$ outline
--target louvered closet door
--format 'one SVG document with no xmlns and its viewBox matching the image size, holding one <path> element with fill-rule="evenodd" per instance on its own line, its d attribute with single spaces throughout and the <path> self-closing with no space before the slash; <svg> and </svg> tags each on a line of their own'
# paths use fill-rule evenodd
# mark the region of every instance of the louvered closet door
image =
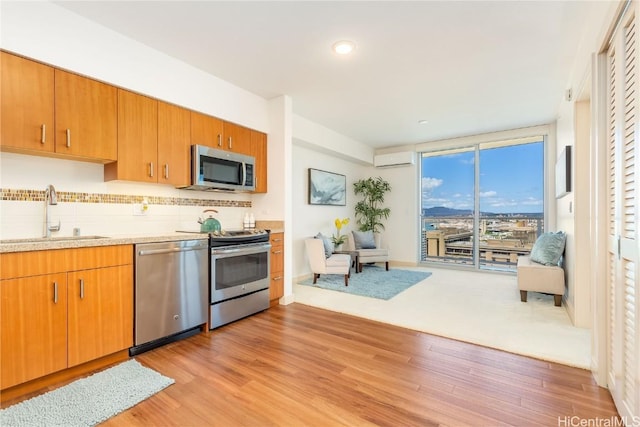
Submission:
<svg viewBox="0 0 640 427">
<path fill-rule="evenodd" d="M 638 149 L 638 116 L 640 112 L 638 90 L 639 67 L 638 58 L 638 36 L 636 32 L 636 15 L 637 5 L 635 1 L 627 11 L 609 49 L 609 131 L 607 156 L 608 166 L 608 250 L 607 254 L 609 346 L 608 358 L 609 366 L 609 387 L 619 412 L 630 422 L 640 416 L 640 343 L 638 279 L 639 275 L 638 202 L 638 188 L 639 164 L 636 160 Z"/>
</svg>

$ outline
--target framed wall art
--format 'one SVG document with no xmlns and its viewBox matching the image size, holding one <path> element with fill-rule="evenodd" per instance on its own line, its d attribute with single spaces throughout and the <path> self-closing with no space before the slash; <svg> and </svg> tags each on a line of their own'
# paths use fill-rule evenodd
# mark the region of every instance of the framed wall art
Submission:
<svg viewBox="0 0 640 427">
<path fill-rule="evenodd" d="M 338 174 L 316 169 L 308 168 L 308 203 L 314 205 L 329 205 L 346 206 L 346 179 L 345 175 Z"/>
<path fill-rule="evenodd" d="M 555 171 L 556 173 L 556 197 L 558 200 L 572 191 L 572 146 L 566 146 L 562 151 L 556 163 Z"/>
</svg>

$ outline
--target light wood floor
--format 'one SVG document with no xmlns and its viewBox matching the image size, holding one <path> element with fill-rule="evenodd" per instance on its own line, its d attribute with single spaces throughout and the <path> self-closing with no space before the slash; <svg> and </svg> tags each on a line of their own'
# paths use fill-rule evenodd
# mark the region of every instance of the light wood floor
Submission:
<svg viewBox="0 0 640 427">
<path fill-rule="evenodd" d="M 279 306 L 213 331 L 173 343 L 135 357 L 139 362 L 175 379 L 176 383 L 131 409 L 107 421 L 103 426 L 340 426 L 383 425 L 387 426 L 480 425 L 558 426 L 571 425 L 569 420 L 617 417 L 617 412 L 608 391 L 597 386 L 588 371 L 524 357 L 298 304 Z"/>
<path fill-rule="evenodd" d="M 608 391 L 597 386 L 588 371 L 532 359 L 298 304 L 277 307 L 218 329 L 207 335 L 200 335 L 160 348 L 136 357 L 141 363 L 175 379 L 176 383 L 157 395 L 107 422 L 106 426 L 137 425 L 233 426 L 240 425 L 262 426 L 277 425 L 287 426 L 380 425 L 396 426 L 463 425 L 539 425 L 558 426 L 558 417 L 577 417 L 588 419 L 616 417 L 617 413 Z"/>
</svg>

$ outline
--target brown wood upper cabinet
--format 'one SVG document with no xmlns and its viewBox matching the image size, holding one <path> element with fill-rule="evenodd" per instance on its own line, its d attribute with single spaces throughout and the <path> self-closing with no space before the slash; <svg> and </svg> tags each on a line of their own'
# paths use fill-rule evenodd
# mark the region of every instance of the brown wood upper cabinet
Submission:
<svg viewBox="0 0 640 427">
<path fill-rule="evenodd" d="M 105 180 L 125 180 L 143 182 L 164 183 L 180 186 L 189 185 L 190 135 L 190 110 L 179 107 L 122 89 L 118 89 L 118 162 L 105 165 Z"/>
<path fill-rule="evenodd" d="M 105 163 L 117 160 L 117 89 L 113 86 L 64 71 L 55 69 L 55 152 L 67 156 L 100 161 Z"/>
<path fill-rule="evenodd" d="M 191 141 L 190 126 L 191 112 L 184 108 L 158 101 L 158 146 L 157 163 L 159 168 L 158 175 L 158 183 L 164 183 L 171 184 L 175 186 L 185 186 L 190 184 L 190 164 L 191 158 L 190 149 Z"/>
<path fill-rule="evenodd" d="M 105 166 L 105 180 L 112 180 L 117 179 L 144 182 L 157 182 L 158 173 L 157 168 L 158 118 L 158 104 L 156 100 L 118 88 L 118 147 L 117 162 Z"/>
<path fill-rule="evenodd" d="M 267 193 L 267 135 L 261 132 L 251 130 L 251 155 L 255 157 L 256 161 L 255 167 L 256 169 L 255 177 L 256 181 L 255 193 Z"/>
<path fill-rule="evenodd" d="M 1 124 L 0 146 L 4 149 L 16 151 L 54 152 L 54 68 L 4 52 L 0 52 L 1 92 L 0 90 L 1 106 L 0 116 Z"/>
<path fill-rule="evenodd" d="M 115 87 L 5 52 L 0 52 L 2 89 L 1 100 L 1 137 L 0 144 L 3 150 L 47 155 L 106 163 L 115 160 L 117 155 L 117 100 Z"/>
<path fill-rule="evenodd" d="M 200 113 L 192 112 L 191 117 L 191 143 L 194 144 L 207 146 L 216 149 L 231 151 L 243 154 L 251 155 L 251 130 L 242 126 Z"/>
<path fill-rule="evenodd" d="M 223 145 L 222 143 L 224 122 L 220 119 L 197 112 L 191 112 L 191 144 L 207 146 L 212 148 L 223 149 Z"/>
<path fill-rule="evenodd" d="M 245 127 L 228 122 L 224 122 L 223 145 L 223 150 L 231 151 L 247 155 L 252 155 L 251 144 L 251 130 Z"/>
</svg>

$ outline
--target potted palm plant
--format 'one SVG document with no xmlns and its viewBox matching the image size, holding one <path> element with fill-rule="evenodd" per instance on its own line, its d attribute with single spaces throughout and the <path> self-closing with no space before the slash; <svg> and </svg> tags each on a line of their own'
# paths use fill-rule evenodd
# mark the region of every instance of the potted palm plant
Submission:
<svg viewBox="0 0 640 427">
<path fill-rule="evenodd" d="M 384 229 L 384 225 L 381 221 L 388 218 L 390 213 L 390 208 L 383 206 L 385 193 L 389 192 L 391 188 L 390 184 L 380 177 L 375 178 L 362 179 L 354 183 L 354 191 L 356 195 L 360 195 L 364 198 L 356 203 L 355 210 L 356 220 L 360 231 L 366 231 L 370 230 L 376 233 Z"/>
</svg>

